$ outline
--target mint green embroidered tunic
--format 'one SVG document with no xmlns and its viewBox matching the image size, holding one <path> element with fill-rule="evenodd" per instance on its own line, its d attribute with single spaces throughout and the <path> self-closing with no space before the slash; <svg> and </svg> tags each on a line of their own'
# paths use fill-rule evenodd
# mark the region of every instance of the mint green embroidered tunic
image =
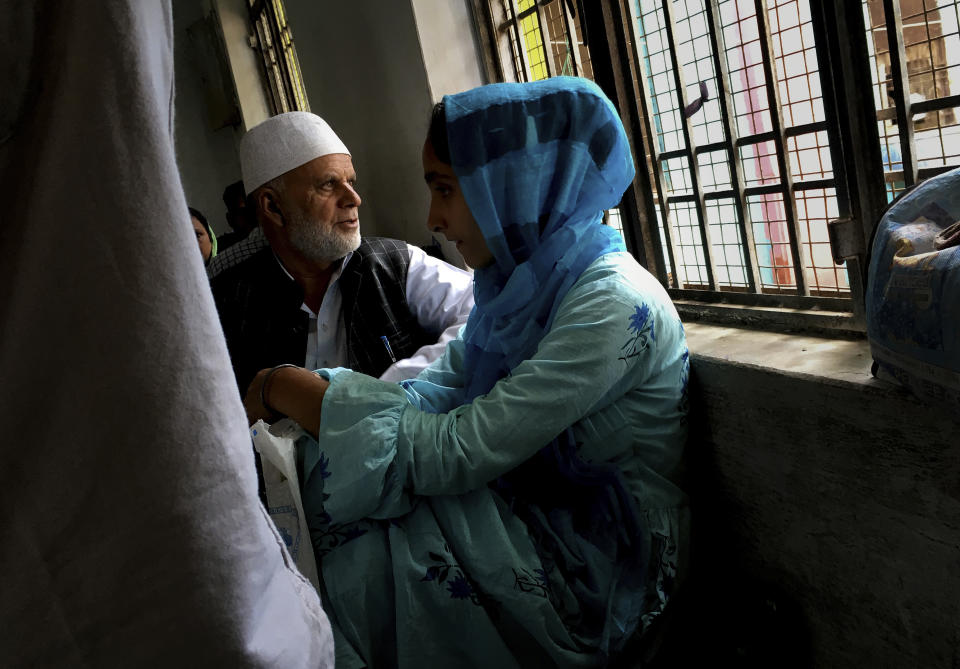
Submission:
<svg viewBox="0 0 960 669">
<path fill-rule="evenodd" d="M 321 370 L 332 382 L 324 398 L 318 439 L 305 438 L 299 443 L 305 508 L 318 561 L 325 609 L 334 626 L 338 667 L 600 667 L 631 633 L 642 629 L 660 612 L 683 568 L 687 529 L 686 498 L 676 483 L 686 432 L 688 356 L 681 323 L 662 286 L 627 253 L 617 251 L 594 260 L 564 297 L 551 327 L 532 358 L 519 364 L 485 395 L 445 413 L 429 413 L 420 408 L 442 397 L 443 388 L 462 388 L 463 341 L 459 339 L 409 389 L 345 370 Z M 644 542 L 645 574 L 631 574 L 609 559 L 591 531 L 564 531 L 566 518 L 536 507 L 519 516 L 493 483 L 528 460 L 569 426 L 583 461 L 616 465 L 639 512 Z M 585 582 L 605 604 L 605 620 L 586 620 L 579 595 Z M 609 532 L 598 518 L 596 532 Z M 422 394 L 424 382 L 438 386 Z"/>
</svg>

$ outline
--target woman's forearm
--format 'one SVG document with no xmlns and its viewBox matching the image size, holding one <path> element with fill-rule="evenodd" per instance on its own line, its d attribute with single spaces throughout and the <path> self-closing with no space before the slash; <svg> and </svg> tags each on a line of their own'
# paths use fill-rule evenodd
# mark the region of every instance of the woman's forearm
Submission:
<svg viewBox="0 0 960 669">
<path fill-rule="evenodd" d="M 279 414 L 291 418 L 313 436 L 317 436 L 320 422 L 322 400 L 328 386 L 328 381 L 308 370 L 297 367 L 284 367 L 273 370 L 265 369 L 258 373 L 248 389 L 244 403 L 251 424 L 261 418 L 268 420 Z"/>
</svg>

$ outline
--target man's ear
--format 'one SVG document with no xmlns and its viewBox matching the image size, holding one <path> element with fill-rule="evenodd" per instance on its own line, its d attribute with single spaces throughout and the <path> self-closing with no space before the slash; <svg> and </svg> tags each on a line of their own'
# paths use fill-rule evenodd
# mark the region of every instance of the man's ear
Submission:
<svg viewBox="0 0 960 669">
<path fill-rule="evenodd" d="M 282 228 L 285 224 L 285 218 L 280 204 L 280 200 L 276 191 L 270 187 L 266 186 L 258 190 L 255 194 L 255 199 L 258 217 L 260 218 L 261 224 L 270 226 L 276 228 Z"/>
</svg>

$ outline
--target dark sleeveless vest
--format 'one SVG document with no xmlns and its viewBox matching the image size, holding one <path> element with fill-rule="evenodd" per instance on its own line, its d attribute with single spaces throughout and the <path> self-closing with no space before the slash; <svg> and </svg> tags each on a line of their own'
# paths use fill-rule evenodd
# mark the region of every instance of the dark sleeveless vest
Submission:
<svg viewBox="0 0 960 669">
<path fill-rule="evenodd" d="M 441 332 L 429 332 L 420 325 L 408 304 L 405 293 L 409 260 L 406 242 L 383 238 L 365 238 L 341 274 L 340 285 L 345 326 L 348 334 L 348 355 L 350 369 L 378 377 L 396 360 L 408 358 L 419 348 L 437 341 Z M 383 335 L 388 339 L 389 350 L 382 339 Z"/>
<path fill-rule="evenodd" d="M 286 275 L 274 257 L 271 249 L 266 249 L 212 278 L 211 285 L 239 388 L 243 395 L 258 370 L 284 363 L 305 364 L 309 317 L 301 308 L 304 294 L 297 284 Z M 339 281 L 347 340 L 348 365 L 352 370 L 379 377 L 392 363 L 390 350 L 396 360 L 407 358 L 422 346 L 435 342 L 441 333 L 426 331 L 418 322 L 407 301 L 405 292 L 409 259 L 406 243 L 396 240 L 370 237 L 363 240 L 342 271 Z M 390 347 L 389 352 L 381 337 L 386 337 Z"/>
</svg>

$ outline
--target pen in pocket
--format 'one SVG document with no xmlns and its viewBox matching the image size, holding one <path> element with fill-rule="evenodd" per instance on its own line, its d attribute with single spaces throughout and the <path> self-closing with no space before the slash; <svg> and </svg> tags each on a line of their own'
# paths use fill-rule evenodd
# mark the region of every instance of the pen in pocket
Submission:
<svg viewBox="0 0 960 669">
<path fill-rule="evenodd" d="M 390 358 L 393 363 L 397 361 L 390 344 L 388 339 L 386 335 L 382 335 L 380 338 L 383 343 Z"/>
</svg>

